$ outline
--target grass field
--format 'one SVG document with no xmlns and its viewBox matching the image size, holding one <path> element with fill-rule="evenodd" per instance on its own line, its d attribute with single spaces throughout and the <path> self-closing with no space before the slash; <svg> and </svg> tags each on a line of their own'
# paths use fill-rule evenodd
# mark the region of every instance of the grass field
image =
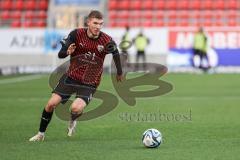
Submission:
<svg viewBox="0 0 240 160">
<path fill-rule="evenodd" d="M 133 107 L 129 106 L 119 98 L 119 102 L 118 107 L 111 112 L 101 117 L 87 121 L 80 122 L 75 136 L 70 138 L 66 137 L 66 132 L 67 122 L 60 120 L 55 114 L 46 134 L 46 141 L 39 143 L 28 142 L 28 139 L 37 132 L 40 118 L 43 107 L 51 94 L 51 89 L 48 85 L 48 75 L 36 76 L 29 75 L 0 77 L 0 160 L 63 160 L 68 159 L 75 160 L 108 160 L 112 159 L 117 160 L 144 160 L 148 159 L 173 160 L 235 160 L 240 159 L 240 76 L 232 74 L 201 75 L 181 74 L 169 74 L 164 76 L 164 79 L 172 84 L 174 88 L 171 92 L 163 96 L 148 98 L 141 98 L 137 99 L 137 104 Z M 164 140 L 160 147 L 156 149 L 148 149 L 144 147 L 141 142 L 142 132 L 149 128 L 157 128 L 163 133 Z M 123 115 L 133 116 L 139 113 L 143 116 L 149 113 L 160 113 L 171 116 L 169 119 L 165 118 L 154 120 L 148 120 L 125 117 Z M 110 92 L 117 96 L 113 88 L 110 80 L 110 76 L 105 75 L 100 86 L 101 90 Z M 93 100 L 89 108 L 96 106 L 98 101 Z"/>
</svg>

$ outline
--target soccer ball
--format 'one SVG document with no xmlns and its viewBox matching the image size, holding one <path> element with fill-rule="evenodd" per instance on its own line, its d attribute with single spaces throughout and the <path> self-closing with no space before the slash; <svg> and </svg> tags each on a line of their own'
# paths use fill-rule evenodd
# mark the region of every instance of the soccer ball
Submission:
<svg viewBox="0 0 240 160">
<path fill-rule="evenodd" d="M 142 137 L 142 141 L 145 147 L 152 148 L 154 148 L 159 147 L 162 141 L 162 136 L 161 132 L 156 129 L 155 129 L 151 128 L 153 129 L 148 129 L 144 132 Z"/>
</svg>

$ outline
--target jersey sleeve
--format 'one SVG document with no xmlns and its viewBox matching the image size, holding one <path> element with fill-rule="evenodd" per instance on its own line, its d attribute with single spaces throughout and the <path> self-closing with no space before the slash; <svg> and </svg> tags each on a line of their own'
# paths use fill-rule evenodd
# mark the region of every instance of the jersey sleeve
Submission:
<svg viewBox="0 0 240 160">
<path fill-rule="evenodd" d="M 118 51 L 116 43 L 111 39 L 109 43 L 107 44 L 106 48 L 107 52 L 112 54 L 113 55 L 113 59 L 117 70 L 117 74 L 120 75 L 122 75 L 123 71 L 122 73 L 122 68 L 121 63 L 119 51 Z"/>
<path fill-rule="evenodd" d="M 116 44 L 114 40 L 113 42 L 112 38 L 110 41 L 106 46 L 106 52 L 109 53 L 114 54 L 112 55 L 119 54 L 119 52 Z"/>
<path fill-rule="evenodd" d="M 60 58 L 64 58 L 68 56 L 67 54 L 67 50 L 68 48 L 71 44 L 76 42 L 76 34 L 77 30 L 76 29 L 72 31 L 71 31 L 68 36 L 63 38 L 60 42 L 62 46 L 58 54 L 59 59 Z"/>
</svg>

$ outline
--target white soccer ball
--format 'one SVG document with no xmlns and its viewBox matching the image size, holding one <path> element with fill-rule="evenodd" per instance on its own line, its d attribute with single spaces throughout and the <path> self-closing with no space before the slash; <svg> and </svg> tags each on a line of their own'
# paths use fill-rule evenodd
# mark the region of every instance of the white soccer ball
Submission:
<svg viewBox="0 0 240 160">
<path fill-rule="evenodd" d="M 144 132 L 142 137 L 142 141 L 145 147 L 152 148 L 154 148 L 159 147 L 162 141 L 162 136 L 161 132 L 156 129 L 155 129 L 151 128 L 153 129 L 148 129 Z"/>
</svg>

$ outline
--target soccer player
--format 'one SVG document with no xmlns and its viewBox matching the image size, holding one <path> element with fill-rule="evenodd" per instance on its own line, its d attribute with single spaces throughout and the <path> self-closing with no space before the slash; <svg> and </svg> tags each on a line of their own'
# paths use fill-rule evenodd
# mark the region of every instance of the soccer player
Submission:
<svg viewBox="0 0 240 160">
<path fill-rule="evenodd" d="M 105 33 L 100 31 L 103 25 L 103 17 L 101 12 L 94 10 L 89 13 L 87 21 L 88 28 L 79 28 L 74 30 L 65 38 L 61 41 L 62 47 L 58 54 L 59 58 L 64 58 L 70 55 L 70 65 L 67 71 L 60 79 L 57 85 L 52 92 L 52 97 L 50 98 L 43 111 L 40 124 L 39 131 L 36 135 L 29 139 L 29 141 L 43 141 L 45 137 L 45 132 L 49 123 L 51 120 L 53 112 L 56 106 L 61 103 L 65 103 L 70 97 L 73 93 L 76 93 L 76 98 L 71 105 L 71 114 L 68 129 L 67 136 L 72 136 L 77 123 L 77 119 L 82 113 L 85 107 L 90 101 L 100 82 L 101 77 L 103 70 L 103 65 L 104 59 L 106 54 L 112 53 L 115 64 L 117 69 L 117 73 L 116 78 L 118 82 L 123 80 L 122 70 L 119 53 L 115 43 L 110 36 Z"/>
</svg>

